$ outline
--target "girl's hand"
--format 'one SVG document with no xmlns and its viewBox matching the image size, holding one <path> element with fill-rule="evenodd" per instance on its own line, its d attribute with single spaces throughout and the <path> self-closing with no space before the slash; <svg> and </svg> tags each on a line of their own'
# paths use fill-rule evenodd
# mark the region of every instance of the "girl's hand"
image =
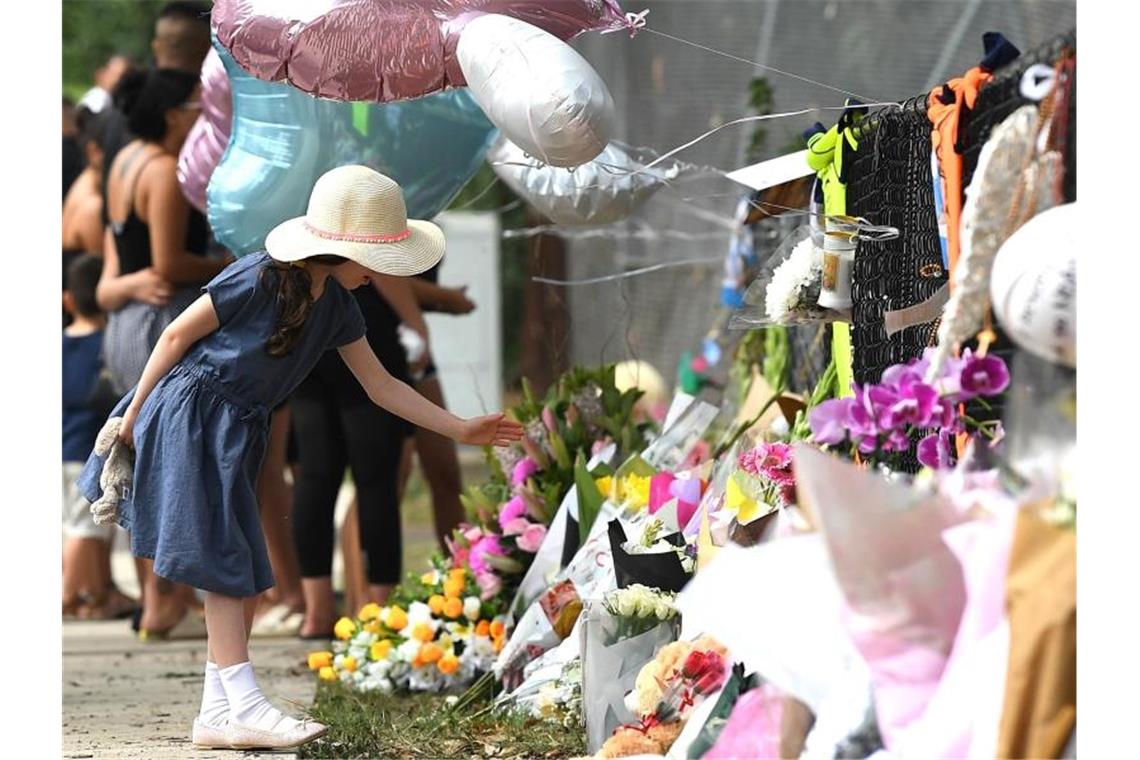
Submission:
<svg viewBox="0 0 1140 760">
<path fill-rule="evenodd" d="M 120 425 L 119 436 L 119 440 L 132 449 L 134 448 L 133 437 L 133 429 L 138 413 L 134 406 L 130 405 L 125 412 Z"/>
<path fill-rule="evenodd" d="M 152 268 L 146 268 L 137 273 L 138 280 L 135 288 L 134 297 L 139 301 L 153 305 L 162 306 L 169 303 L 173 290 L 169 282 Z"/>
<path fill-rule="evenodd" d="M 460 437 L 456 439 L 461 443 L 483 446 L 488 445 L 503 447 L 521 439 L 523 434 L 523 426 L 517 422 L 507 419 L 503 413 L 499 413 L 470 419 L 463 422 Z"/>
</svg>

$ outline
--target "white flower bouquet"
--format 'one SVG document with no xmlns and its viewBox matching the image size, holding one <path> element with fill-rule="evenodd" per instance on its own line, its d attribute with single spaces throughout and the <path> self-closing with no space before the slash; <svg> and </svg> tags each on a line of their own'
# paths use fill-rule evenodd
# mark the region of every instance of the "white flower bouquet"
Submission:
<svg viewBox="0 0 1140 760">
<path fill-rule="evenodd" d="M 828 322 L 851 319 L 849 311 L 827 308 L 820 305 L 820 295 L 824 288 L 825 271 L 822 235 L 805 225 L 795 230 L 760 264 L 756 279 L 751 283 L 744 296 L 745 305 L 734 312 L 728 324 L 729 329 L 752 329 L 758 326 L 773 325 L 791 325 L 816 322 Z"/>
</svg>

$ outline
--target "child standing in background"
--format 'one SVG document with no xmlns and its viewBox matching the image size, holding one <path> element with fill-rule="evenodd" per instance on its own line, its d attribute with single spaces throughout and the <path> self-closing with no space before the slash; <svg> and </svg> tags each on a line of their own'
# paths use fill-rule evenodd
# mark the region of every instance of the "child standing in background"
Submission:
<svg viewBox="0 0 1140 760">
<path fill-rule="evenodd" d="M 90 619 L 127 616 L 138 606 L 114 586 L 111 575 L 110 555 L 116 527 L 95 525 L 90 510 L 90 504 L 79 492 L 75 482 L 93 446 L 100 428 L 116 398 L 104 392 L 108 385 L 99 381 L 102 371 L 102 343 L 106 319 L 96 303 L 95 292 L 102 269 L 102 258 L 88 254 L 75 259 L 65 273 L 64 308 L 73 321 L 63 332 L 62 355 L 62 388 L 63 527 L 65 538 L 63 557 L 63 616 Z"/>
</svg>

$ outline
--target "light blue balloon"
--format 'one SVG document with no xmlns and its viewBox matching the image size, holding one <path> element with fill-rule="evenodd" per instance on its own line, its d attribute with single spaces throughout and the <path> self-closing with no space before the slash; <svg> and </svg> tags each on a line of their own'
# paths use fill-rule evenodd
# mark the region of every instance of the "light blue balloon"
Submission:
<svg viewBox="0 0 1140 760">
<path fill-rule="evenodd" d="M 315 98 L 287 84 L 263 82 L 244 71 L 222 46 L 216 44 L 230 80 L 233 103 L 233 119 L 229 143 L 207 186 L 208 219 L 217 241 L 238 256 L 262 250 L 267 233 L 280 222 L 305 214 L 311 187 L 324 172 L 341 165 L 364 164 L 394 179 L 403 187 L 409 219 L 431 219 L 448 205 L 479 168 L 496 132 L 467 89 L 456 89 L 413 100 L 382 104 L 340 102 Z"/>
</svg>

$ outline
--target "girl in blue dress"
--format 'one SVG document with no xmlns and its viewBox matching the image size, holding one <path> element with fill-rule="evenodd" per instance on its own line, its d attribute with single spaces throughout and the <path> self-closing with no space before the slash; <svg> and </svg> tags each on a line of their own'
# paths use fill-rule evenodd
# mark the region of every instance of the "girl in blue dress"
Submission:
<svg viewBox="0 0 1140 760">
<path fill-rule="evenodd" d="M 522 437 L 522 427 L 498 413 L 463 421 L 423 398 L 384 369 L 366 341 L 363 317 L 350 290 L 366 284 L 371 274 L 411 275 L 432 267 L 445 249 L 442 231 L 432 223 L 407 219 L 402 192 L 396 182 L 362 165 L 329 170 L 314 186 L 306 215 L 277 226 L 266 239 L 267 252 L 242 257 L 204 287 L 204 293 L 166 328 L 150 356 L 137 387 L 122 399 L 111 416 L 122 416 L 121 438 L 135 449 L 134 489 L 120 506 L 119 525 L 130 531 L 133 554 L 152 559 L 157 576 L 204 590 L 208 645 L 202 710 L 193 723 L 192 740 L 197 746 L 286 748 L 299 746 L 326 733 L 323 725 L 286 716 L 273 707 L 257 687 L 248 655 L 248 635 L 258 595 L 274 584 L 258 514 L 255 484 L 266 446 L 269 413 L 308 375 L 324 351 L 335 348 L 373 402 L 419 426 L 472 445 L 505 445 Z M 101 458 L 91 455 L 78 484 L 89 501 L 100 497 Z"/>
</svg>

